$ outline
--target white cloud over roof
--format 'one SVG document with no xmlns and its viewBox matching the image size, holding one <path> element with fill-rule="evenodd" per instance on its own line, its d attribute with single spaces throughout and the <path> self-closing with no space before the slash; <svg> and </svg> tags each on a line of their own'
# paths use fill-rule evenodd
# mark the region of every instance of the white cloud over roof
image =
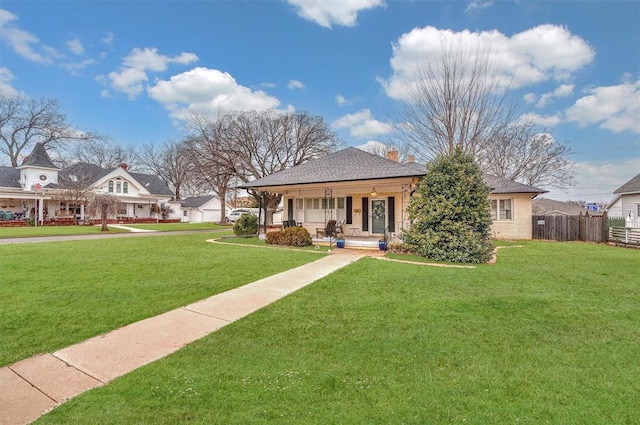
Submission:
<svg viewBox="0 0 640 425">
<path fill-rule="evenodd" d="M 310 21 L 314 22 L 323 27 L 330 28 L 334 25 L 351 26 L 355 25 L 360 11 L 382 6 L 385 5 L 384 0 L 287 0 L 289 4 L 293 5 L 296 9 L 299 16 Z"/>
<path fill-rule="evenodd" d="M 391 133 L 393 129 L 392 124 L 384 123 L 373 118 L 371 111 L 368 109 L 364 109 L 360 111 L 352 114 L 347 114 L 333 122 L 333 126 L 339 129 L 343 128 L 348 129 L 351 136 L 359 138 L 368 137 L 372 137 L 378 135 Z"/>
<path fill-rule="evenodd" d="M 237 83 L 235 79 L 228 73 L 213 69 L 198 67 L 189 71 L 173 76 L 168 80 L 161 80 L 148 89 L 149 96 L 164 105 L 172 114 L 176 118 L 183 119 L 187 110 L 206 110 L 215 113 L 220 110 L 263 110 L 277 107 L 281 102 L 277 99 L 260 90 L 253 90 Z"/>
<path fill-rule="evenodd" d="M 393 55 L 390 61 L 393 73 L 389 79 L 379 79 L 389 97 L 408 100 L 408 92 L 419 77 L 419 69 L 427 64 L 437 68 L 441 61 L 442 55 L 450 45 L 464 50 L 472 61 L 474 55 L 491 55 L 491 73 L 499 80 L 502 87 L 520 88 L 551 80 L 563 81 L 592 61 L 595 53 L 589 44 L 580 37 L 572 34 L 565 27 L 554 25 L 541 25 L 509 37 L 496 30 L 476 32 L 465 30 L 458 32 L 446 29 L 440 29 L 430 26 L 415 29 L 402 35 L 393 46 Z"/>
<path fill-rule="evenodd" d="M 581 125 L 586 125 L 599 123 L 601 128 L 607 129 L 616 132 L 630 131 L 640 135 L 640 78 L 634 82 L 625 82 L 619 85 L 598 87 L 587 90 L 587 95 L 577 100 L 573 106 L 566 110 L 566 121 L 576 121 Z"/>
<path fill-rule="evenodd" d="M 108 74 L 108 79 L 112 88 L 117 91 L 127 94 L 132 99 L 136 98 L 144 89 L 143 85 L 148 79 L 147 71 L 160 72 L 167 70 L 170 64 L 181 64 L 185 65 L 198 60 L 197 54 L 184 52 L 176 56 L 169 56 L 158 53 L 157 48 L 139 48 L 135 47 L 123 60 L 120 71 L 114 71 Z"/>
</svg>

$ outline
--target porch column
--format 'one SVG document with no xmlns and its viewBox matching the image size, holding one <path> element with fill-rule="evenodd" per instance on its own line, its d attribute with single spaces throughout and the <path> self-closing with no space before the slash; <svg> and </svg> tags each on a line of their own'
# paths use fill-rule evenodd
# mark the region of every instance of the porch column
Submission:
<svg viewBox="0 0 640 425">
<path fill-rule="evenodd" d="M 42 223 L 44 218 L 43 216 L 44 212 L 44 197 L 42 197 L 38 205 L 37 219 Z"/>
<path fill-rule="evenodd" d="M 85 208 L 84 204 L 81 204 L 80 207 L 80 220 L 85 220 Z"/>
</svg>

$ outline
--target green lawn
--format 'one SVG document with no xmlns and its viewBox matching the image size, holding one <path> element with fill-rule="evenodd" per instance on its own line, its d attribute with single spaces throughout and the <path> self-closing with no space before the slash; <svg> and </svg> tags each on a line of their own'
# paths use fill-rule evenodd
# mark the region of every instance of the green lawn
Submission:
<svg viewBox="0 0 640 425">
<path fill-rule="evenodd" d="M 35 244 L 0 245 L 0 365 L 5 365 L 41 352 L 50 352 L 122 326 L 208 297 L 212 295 L 317 259 L 317 254 L 279 250 L 263 250 L 207 243 L 208 234 L 185 235 L 89 240 Z"/>
<path fill-rule="evenodd" d="M 210 424 L 532 424 L 636 424 L 640 413 L 640 281 L 640 251 L 576 243 L 530 243 L 521 248 L 500 249 L 496 266 L 481 265 L 474 269 L 450 269 L 363 259 L 243 319 L 228 326 L 162 360 L 146 366 L 107 385 L 81 395 L 44 416 L 37 424 L 164 424 L 187 423 Z"/>
<path fill-rule="evenodd" d="M 41 226 L 37 227 L 0 227 L 0 239 L 5 238 L 35 237 L 52 236 L 82 235 L 89 234 L 101 234 L 100 226 Z M 109 233 L 128 233 L 129 231 L 109 226 Z"/>
<path fill-rule="evenodd" d="M 213 223 L 159 223 L 157 224 L 127 224 L 124 226 L 128 227 L 140 229 L 160 231 L 178 231 L 201 230 L 217 230 L 222 229 L 231 230 L 233 226 L 225 225 L 221 225 Z"/>
<path fill-rule="evenodd" d="M 0 227 L 0 238 L 38 237 L 45 236 L 62 236 L 71 235 L 100 234 L 100 226 L 40 226 L 38 227 Z M 231 230 L 232 226 L 221 225 L 210 223 L 160 223 L 156 224 L 127 224 L 123 226 L 148 230 L 153 230 L 161 232 L 172 231 L 211 230 Z M 130 231 L 109 226 L 109 233 L 126 233 Z"/>
</svg>

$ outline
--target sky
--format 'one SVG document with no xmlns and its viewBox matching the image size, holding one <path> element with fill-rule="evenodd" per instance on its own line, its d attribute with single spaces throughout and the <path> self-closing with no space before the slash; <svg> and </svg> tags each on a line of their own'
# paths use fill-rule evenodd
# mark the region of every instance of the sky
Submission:
<svg viewBox="0 0 640 425">
<path fill-rule="evenodd" d="M 348 146 L 361 146 L 373 141 L 391 143 L 397 114 L 418 66 L 438 56 L 443 40 L 463 46 L 487 47 L 499 57 L 492 72 L 510 82 L 521 103 L 518 120 L 535 122 L 572 148 L 577 184 L 566 191 L 551 187 L 545 197 L 561 200 L 610 201 L 614 190 L 640 172 L 640 1 L 537 1 L 313 0 L 213 0 L 187 1 L 0 0 L 0 94 L 58 99 L 72 126 L 106 135 L 120 145 L 138 145 L 180 138 L 188 111 L 259 110 L 305 111 L 324 118 Z"/>
</svg>

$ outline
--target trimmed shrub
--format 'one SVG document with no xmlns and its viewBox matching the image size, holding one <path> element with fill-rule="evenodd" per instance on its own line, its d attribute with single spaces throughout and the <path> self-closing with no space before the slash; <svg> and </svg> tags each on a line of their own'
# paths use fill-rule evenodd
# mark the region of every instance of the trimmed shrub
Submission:
<svg viewBox="0 0 640 425">
<path fill-rule="evenodd" d="M 398 242 L 393 242 L 388 244 L 387 249 L 388 252 L 399 254 L 410 254 L 411 252 L 410 248 L 407 244 Z"/>
<path fill-rule="evenodd" d="M 258 231 L 258 219 L 255 215 L 251 214 L 243 214 L 235 223 L 233 229 L 234 235 L 256 235 Z"/>
<path fill-rule="evenodd" d="M 269 232 L 266 233 L 265 241 L 267 244 L 278 245 L 284 245 L 284 233 L 281 229 L 277 231 L 273 231 Z"/>
<path fill-rule="evenodd" d="M 302 227 L 289 227 L 285 229 L 275 232 L 271 232 L 267 233 L 265 240 L 267 244 L 291 246 L 299 247 L 310 246 L 312 243 L 312 238 L 308 231 Z"/>
</svg>

